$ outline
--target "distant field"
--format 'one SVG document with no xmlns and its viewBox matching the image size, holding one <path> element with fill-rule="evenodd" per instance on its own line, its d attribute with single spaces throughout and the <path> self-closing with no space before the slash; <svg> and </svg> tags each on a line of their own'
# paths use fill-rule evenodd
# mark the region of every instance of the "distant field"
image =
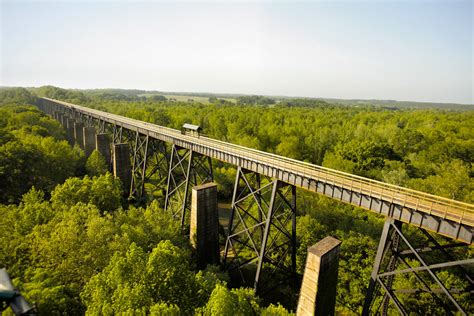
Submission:
<svg viewBox="0 0 474 316">
<path fill-rule="evenodd" d="M 209 98 L 207 97 L 198 96 L 182 95 L 178 95 L 160 94 L 162 95 L 169 99 L 173 98 L 181 102 L 189 102 L 187 101 L 191 99 L 195 102 L 203 103 L 204 104 L 209 104 Z M 231 102 L 236 103 L 236 99 L 234 98 L 220 98 L 218 99 L 223 99 L 228 101 Z M 138 96 L 145 96 L 147 97 L 155 95 L 161 95 L 159 94 L 141 94 Z"/>
</svg>

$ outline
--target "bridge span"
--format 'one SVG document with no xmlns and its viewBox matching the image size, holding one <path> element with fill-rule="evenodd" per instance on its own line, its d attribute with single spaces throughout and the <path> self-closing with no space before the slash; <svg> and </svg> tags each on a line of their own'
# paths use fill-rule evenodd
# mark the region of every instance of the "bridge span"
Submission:
<svg viewBox="0 0 474 316">
<path fill-rule="evenodd" d="M 249 266 L 255 289 L 266 282 L 262 282 L 261 275 L 267 265 L 274 267 L 273 273 L 276 269 L 296 273 L 296 188 L 300 188 L 383 215 L 386 219 L 374 265 L 364 307 L 364 315 L 372 311 L 377 291 L 384 292 L 383 304 L 378 304 L 384 315 L 390 303 L 402 314 L 407 313 L 397 297 L 398 293 L 410 293 L 429 292 L 450 314 L 453 309 L 467 315 L 466 310 L 458 303 L 455 296 L 461 293 L 474 293 L 474 282 L 468 266 L 472 267 L 474 259 L 457 260 L 448 252 L 451 248 L 472 245 L 474 229 L 474 205 L 366 178 L 214 139 L 194 133 L 190 135 L 177 130 L 90 108 L 48 98 L 41 98 L 37 107 L 61 122 L 87 153 L 87 139 L 96 134 L 97 149 L 100 139 L 111 138 L 114 156 L 125 156 L 131 175 L 125 182 L 131 198 L 140 199 L 144 197 L 145 183 L 159 182 L 162 187 L 166 183 L 166 196 L 164 208 L 180 218 L 182 227 L 186 226 L 189 214 L 189 186 L 213 181 L 212 158 L 236 166 L 237 171 L 222 263 L 248 284 Z M 454 269 L 467 280 L 468 287 L 463 289 L 450 289 L 442 283 L 435 270 L 443 268 Z M 412 272 L 421 283 L 421 289 L 403 289 L 398 292 L 393 287 L 395 276 Z M 402 224 L 407 224 L 420 230 L 426 238 L 425 245 L 412 245 L 402 230 Z M 432 257 L 444 261 L 431 263 L 424 256 L 429 251 L 436 251 L 441 255 Z M 427 272 L 437 288 L 431 288 L 419 274 Z M 449 243 L 443 245 L 431 233 L 445 236 Z M 406 257 L 419 262 L 414 268 L 407 262 Z M 103 156 L 111 156 L 108 142 Z M 179 208 L 173 211 L 173 200 L 178 202 Z M 447 295 L 447 300 L 440 300 L 439 294 Z M 405 265 L 405 269 L 396 269 L 397 265 Z"/>
<path fill-rule="evenodd" d="M 194 136 L 183 135 L 181 131 L 85 107 L 47 98 L 42 99 L 56 110 L 68 111 L 73 116 L 87 117 L 101 123 L 111 124 L 124 129 L 154 138 L 239 167 L 277 179 L 283 182 L 339 200 L 409 224 L 414 225 L 463 242 L 471 244 L 473 239 L 474 225 L 474 205 L 362 177 L 277 155 L 202 136 L 198 137 Z"/>
</svg>

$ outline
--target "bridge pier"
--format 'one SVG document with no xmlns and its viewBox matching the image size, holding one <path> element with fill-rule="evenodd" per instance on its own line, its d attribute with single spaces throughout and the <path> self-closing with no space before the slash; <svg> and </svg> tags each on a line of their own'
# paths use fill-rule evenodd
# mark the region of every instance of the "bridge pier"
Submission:
<svg viewBox="0 0 474 316">
<path fill-rule="evenodd" d="M 74 135 L 76 142 L 80 147 L 82 149 L 84 149 L 84 141 L 83 132 L 84 124 L 81 122 L 75 122 L 74 125 Z"/>
<path fill-rule="evenodd" d="M 198 266 L 203 269 L 208 264 L 218 264 L 220 260 L 219 242 L 218 225 L 219 227 L 218 218 L 217 189 L 217 184 L 213 183 L 206 183 L 192 188 L 192 198 L 190 220 L 190 242 L 197 252 Z"/>
<path fill-rule="evenodd" d="M 465 252 L 462 258 L 456 258 L 462 252 L 453 248 L 469 247 L 469 244 L 448 242 L 441 245 L 427 230 L 417 227 L 426 240 L 416 240 L 417 245 L 422 241 L 422 247 L 416 247 L 410 239 L 414 239 L 403 233 L 401 222 L 391 218 L 387 218 L 384 225 L 375 260 L 366 296 L 362 314 L 366 315 L 380 313 L 384 315 L 392 313 L 396 311 L 401 314 L 409 314 L 417 311 L 409 311 L 404 304 L 404 297 L 418 293 L 426 293 L 431 295 L 433 299 L 433 306 L 444 310 L 445 314 L 459 313 L 463 315 L 468 315 L 466 309 L 459 301 L 463 294 L 472 293 L 474 286 L 474 280 L 467 267 L 474 268 L 474 259 L 469 259 L 469 251 Z M 443 269 L 462 277 L 467 285 L 465 288 L 454 288 L 446 286 L 436 272 Z M 395 284 L 403 284 L 404 280 L 408 284 L 417 285 L 417 288 L 396 288 Z M 379 304 L 373 304 L 378 297 L 383 297 Z M 402 269 L 397 269 L 400 265 Z"/>
<path fill-rule="evenodd" d="M 228 267 L 229 271 L 239 277 L 242 283 L 247 286 L 253 286 L 255 290 L 259 290 L 263 284 L 270 283 L 274 287 L 278 285 L 275 277 L 263 283 L 261 279 L 264 268 L 264 263 L 294 276 L 296 272 L 296 187 L 268 177 L 238 167 L 234 189 L 231 211 L 224 253 L 223 263 Z M 290 266 L 285 266 L 284 262 L 287 255 L 291 255 Z M 256 271 L 245 271 L 252 265 Z"/>
<path fill-rule="evenodd" d="M 95 141 L 96 145 L 95 149 L 104 157 L 106 162 L 110 169 L 111 161 L 111 154 L 110 141 L 109 136 L 105 133 L 100 133 L 95 135 Z"/>
<path fill-rule="evenodd" d="M 74 146 L 75 139 L 74 138 L 74 119 L 73 119 L 69 117 L 67 120 L 67 124 L 65 128 L 66 130 L 66 136 L 68 143 L 72 146 Z"/>
<path fill-rule="evenodd" d="M 63 113 L 61 119 L 61 123 L 65 129 L 66 128 L 67 128 L 69 116 L 65 113 Z"/>
<path fill-rule="evenodd" d="M 62 125 L 63 125 L 62 120 L 63 122 L 63 115 L 64 115 L 63 113 L 58 111 L 57 113 L 56 111 L 57 121 Z"/>
<path fill-rule="evenodd" d="M 113 170 L 114 176 L 119 178 L 122 182 L 123 187 L 125 196 L 126 195 L 127 197 L 130 191 L 131 176 L 130 155 L 129 145 L 125 143 L 119 144 L 113 144 Z"/>
<path fill-rule="evenodd" d="M 83 143 L 84 148 L 85 156 L 89 157 L 91 153 L 92 153 L 96 146 L 96 139 L 95 134 L 96 136 L 95 128 L 93 127 L 84 127 L 83 129 L 83 133 L 84 145 Z"/>
<path fill-rule="evenodd" d="M 339 251 L 341 242 L 335 238 L 328 236 L 314 245 L 308 248 L 308 254 L 298 303 L 297 312 L 297 316 L 312 315 L 334 315 L 335 309 L 338 272 Z"/>
</svg>

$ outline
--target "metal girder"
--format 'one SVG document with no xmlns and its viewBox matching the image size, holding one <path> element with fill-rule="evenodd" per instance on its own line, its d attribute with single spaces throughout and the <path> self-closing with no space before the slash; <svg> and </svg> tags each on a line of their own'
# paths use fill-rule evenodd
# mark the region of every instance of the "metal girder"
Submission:
<svg viewBox="0 0 474 316">
<path fill-rule="evenodd" d="M 132 178 L 130 194 L 129 198 L 139 203 L 145 202 L 146 199 L 152 199 L 155 191 L 159 190 L 164 184 L 168 169 L 168 156 L 166 146 L 164 142 L 151 138 L 147 135 L 140 134 L 137 130 L 134 145 L 132 164 Z M 145 190 L 148 183 L 148 190 Z"/>
<path fill-rule="evenodd" d="M 165 204 L 164 209 L 171 212 L 173 216 L 181 221 L 181 228 L 185 228 L 188 224 L 188 218 L 190 206 L 189 187 L 213 181 L 213 175 L 211 158 L 189 150 L 173 145 L 171 152 L 168 172 Z"/>
<path fill-rule="evenodd" d="M 276 272 L 281 270 L 294 275 L 296 267 L 296 187 L 267 177 L 261 178 L 260 174 L 245 170 L 239 167 L 237 171 L 233 195 L 231 212 L 224 253 L 224 263 L 230 271 L 237 271 L 243 283 L 249 285 L 252 281 L 255 291 L 259 289 L 264 268 L 268 268 L 268 276 L 274 276 Z M 243 269 L 251 269 L 250 273 L 246 273 Z"/>
<path fill-rule="evenodd" d="M 474 266 L 474 258 L 464 258 L 470 255 L 469 250 L 463 251 L 460 246 L 469 247 L 469 245 L 460 243 L 447 243 L 443 245 L 426 230 L 418 228 L 418 234 L 407 234 L 402 232 L 402 223 L 393 219 L 387 219 L 385 223 L 379 244 L 363 309 L 363 315 L 378 313 L 385 315 L 389 314 L 392 307 L 401 314 L 405 315 L 410 313 L 409 307 L 404 303 L 410 295 L 429 294 L 433 300 L 433 307 L 442 309 L 442 313 L 449 314 L 459 313 L 463 315 L 472 314 L 473 310 L 471 306 L 460 300 L 461 295 L 471 295 L 474 291 L 474 285 L 472 273 Z M 424 238 L 423 245 L 418 247 L 414 246 L 413 236 L 417 236 L 417 242 Z M 446 282 L 446 274 L 439 273 L 440 270 L 447 271 L 452 279 L 451 282 Z M 398 288 L 405 282 L 418 288 Z M 456 259 L 455 256 L 464 256 L 460 259 Z M 456 284 L 458 288 L 453 285 L 448 286 L 448 284 Z"/>
</svg>

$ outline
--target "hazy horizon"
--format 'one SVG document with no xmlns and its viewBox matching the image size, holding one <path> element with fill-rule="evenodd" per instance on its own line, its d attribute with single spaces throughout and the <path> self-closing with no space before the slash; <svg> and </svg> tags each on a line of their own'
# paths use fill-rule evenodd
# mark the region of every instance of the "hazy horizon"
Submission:
<svg viewBox="0 0 474 316">
<path fill-rule="evenodd" d="M 65 1 L 1 1 L 1 57 L 0 86 L 33 86 L 52 85 L 65 88 L 84 89 L 116 88 L 181 92 L 286 96 L 338 99 L 391 100 L 421 102 L 473 104 L 473 3 L 469 1 L 312 1 L 293 3 L 282 2 L 272 3 L 264 1 L 184 2 L 147 1 L 138 3 L 105 1 L 87 2 Z"/>
<path fill-rule="evenodd" d="M 198 96 L 198 94 L 206 94 L 220 96 L 222 97 L 235 95 L 238 96 L 260 96 L 286 99 L 318 99 L 323 100 L 362 101 L 398 102 L 438 104 L 455 104 L 473 106 L 474 109 L 474 103 L 443 102 L 431 101 L 417 101 L 409 100 L 387 99 L 373 99 L 369 98 L 363 99 L 349 98 L 345 98 L 317 97 L 319 96 L 312 97 L 293 95 L 279 95 L 263 94 L 241 93 L 218 92 L 200 91 L 167 91 L 158 89 L 154 89 L 128 88 L 107 87 L 101 88 L 86 88 L 64 87 L 49 85 L 44 85 L 40 86 L 0 86 L 0 88 L 39 88 L 43 86 L 53 86 L 62 89 L 83 91 L 94 90 L 139 90 L 149 92 L 156 92 L 161 94 L 180 95 Z"/>
</svg>

